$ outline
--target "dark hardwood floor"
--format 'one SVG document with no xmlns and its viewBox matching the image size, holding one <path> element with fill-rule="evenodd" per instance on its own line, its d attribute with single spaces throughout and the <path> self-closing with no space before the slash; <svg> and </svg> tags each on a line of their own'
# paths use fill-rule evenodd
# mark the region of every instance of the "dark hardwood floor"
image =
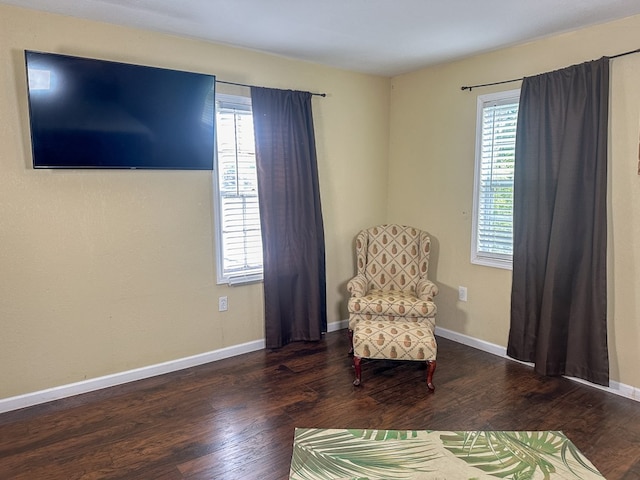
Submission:
<svg viewBox="0 0 640 480">
<path fill-rule="evenodd" d="M 278 351 L 260 351 L 158 377 L 0 415 L 0 479 L 50 479 L 287 479 L 295 427 L 463 430 L 562 430 L 608 479 L 640 479 L 640 403 L 565 379 L 537 376 L 530 368 L 439 337 L 438 364 L 434 379 L 435 393 L 428 393 L 425 382 L 426 367 L 421 364 L 378 361 L 363 361 L 363 386 L 352 387 L 353 372 L 347 352 L 346 332 L 330 332 L 321 343 L 294 343 Z"/>
</svg>

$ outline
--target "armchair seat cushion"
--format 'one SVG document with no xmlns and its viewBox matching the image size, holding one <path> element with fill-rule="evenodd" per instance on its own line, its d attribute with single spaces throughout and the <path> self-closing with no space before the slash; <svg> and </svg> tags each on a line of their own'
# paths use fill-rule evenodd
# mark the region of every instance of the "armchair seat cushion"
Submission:
<svg viewBox="0 0 640 480">
<path fill-rule="evenodd" d="M 421 300 L 409 292 L 397 291 L 395 290 L 385 291 L 377 289 L 371 289 L 363 297 L 350 297 L 348 304 L 348 311 L 353 314 L 368 315 L 377 315 L 399 317 L 433 317 L 436 313 L 436 306 L 434 302 L 426 300 Z"/>
</svg>

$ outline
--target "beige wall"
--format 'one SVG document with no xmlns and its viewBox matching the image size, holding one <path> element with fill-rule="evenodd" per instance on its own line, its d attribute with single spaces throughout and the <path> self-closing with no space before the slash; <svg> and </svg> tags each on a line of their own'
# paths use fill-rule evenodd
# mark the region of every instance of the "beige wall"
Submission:
<svg viewBox="0 0 640 480">
<path fill-rule="evenodd" d="M 228 347 L 264 338 L 262 284 L 230 288 L 216 285 L 214 247 L 211 172 L 159 171 L 59 171 L 32 170 L 27 112 L 23 50 L 30 49 L 211 73 L 222 80 L 327 93 L 327 97 L 313 99 L 327 252 L 327 294 L 329 323 L 345 319 L 346 280 L 353 274 L 352 237 L 360 227 L 384 221 L 386 214 L 386 173 L 388 153 L 389 79 L 343 71 L 244 50 L 4 6 L 0 10 L 0 399 Z M 229 312 L 217 313 L 219 295 L 228 295 Z"/>
<path fill-rule="evenodd" d="M 422 70 L 392 79 L 391 122 L 389 176 L 389 219 L 422 227 L 430 231 L 435 241 L 431 275 L 441 288 L 438 304 L 438 326 L 505 347 L 509 325 L 511 271 L 470 264 L 476 104 L 477 95 L 520 87 L 518 83 L 462 92 L 460 86 L 505 80 L 545 72 L 607 55 L 612 55 L 638 48 L 640 15 L 626 19 L 452 63 Z M 640 306 L 638 300 L 638 287 L 640 283 L 640 257 L 637 244 L 640 238 L 640 178 L 637 174 L 640 124 L 640 53 L 612 60 L 609 188 L 609 344 L 612 379 L 640 389 Z M 457 301 L 457 286 L 468 287 L 468 303 Z"/>
</svg>

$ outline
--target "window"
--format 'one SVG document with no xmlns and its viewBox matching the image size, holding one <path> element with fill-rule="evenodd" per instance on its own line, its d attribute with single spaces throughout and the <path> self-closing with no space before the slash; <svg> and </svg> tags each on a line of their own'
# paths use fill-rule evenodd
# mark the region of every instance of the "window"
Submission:
<svg viewBox="0 0 640 480">
<path fill-rule="evenodd" d="M 216 170 L 216 215 L 218 283 L 236 284 L 261 280 L 263 271 L 262 250 L 253 123 L 250 98 L 216 93 L 216 123 L 217 147 Z"/>
<path fill-rule="evenodd" d="M 513 238 L 513 178 L 515 162 L 515 150 L 516 130 L 519 100 L 519 89 L 506 92 L 478 96 L 478 105 L 473 218 L 471 263 L 508 269 L 512 268 Z"/>
</svg>

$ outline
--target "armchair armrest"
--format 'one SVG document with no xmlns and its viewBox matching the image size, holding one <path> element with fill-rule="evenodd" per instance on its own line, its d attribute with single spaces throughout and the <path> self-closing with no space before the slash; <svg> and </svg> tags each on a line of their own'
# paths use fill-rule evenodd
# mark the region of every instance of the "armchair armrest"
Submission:
<svg viewBox="0 0 640 480">
<path fill-rule="evenodd" d="M 351 293 L 351 297 L 360 297 L 364 296 L 367 290 L 367 280 L 363 274 L 358 274 L 348 282 L 347 286 L 347 290 Z"/>
<path fill-rule="evenodd" d="M 422 278 L 417 281 L 416 287 L 416 295 L 419 299 L 429 301 L 433 301 L 433 297 L 435 297 L 439 292 L 438 286 L 431 281 L 427 279 Z"/>
</svg>

